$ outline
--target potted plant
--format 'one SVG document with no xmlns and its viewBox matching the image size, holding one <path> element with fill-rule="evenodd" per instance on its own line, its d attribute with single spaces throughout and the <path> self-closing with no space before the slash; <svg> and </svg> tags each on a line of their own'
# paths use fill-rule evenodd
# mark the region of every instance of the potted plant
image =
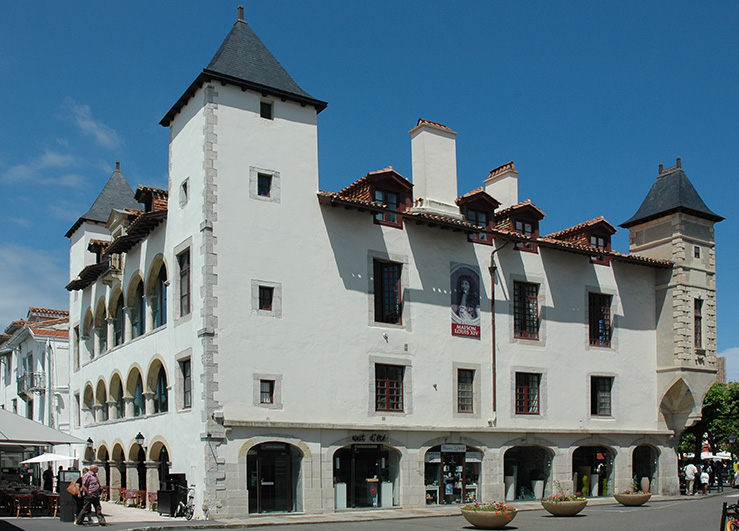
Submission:
<svg viewBox="0 0 739 531">
<path fill-rule="evenodd" d="M 636 482 L 634 482 L 631 489 L 627 489 L 620 493 L 614 493 L 614 498 L 623 505 L 628 506 L 640 506 L 647 502 L 651 497 L 652 494 L 650 490 L 641 490 Z"/>
<path fill-rule="evenodd" d="M 505 527 L 517 515 L 517 509 L 502 502 L 491 502 L 489 503 L 480 503 L 468 504 L 460 506 L 461 513 L 468 522 L 475 527 L 485 529 L 499 529 Z"/>
<path fill-rule="evenodd" d="M 587 499 L 579 493 L 573 494 L 565 494 L 560 482 L 555 481 L 554 485 L 558 493 L 540 501 L 544 509 L 554 516 L 574 516 L 583 510 L 587 504 Z"/>
</svg>

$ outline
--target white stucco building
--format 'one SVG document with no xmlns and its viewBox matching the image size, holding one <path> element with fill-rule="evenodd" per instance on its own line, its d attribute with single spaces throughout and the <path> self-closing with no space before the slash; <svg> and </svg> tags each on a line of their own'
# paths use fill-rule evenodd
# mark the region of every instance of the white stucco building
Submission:
<svg viewBox="0 0 739 531">
<path fill-rule="evenodd" d="M 166 473 L 183 473 L 196 488 L 199 514 L 223 518 L 275 511 L 317 513 L 360 507 L 412 506 L 533 496 L 551 492 L 553 480 L 597 496 L 628 487 L 633 477 L 648 478 L 654 491 L 677 492 L 677 434 L 700 413 L 702 398 L 716 375 L 714 223 L 722 219 L 705 206 L 680 166 L 661 168 L 652 190 L 625 227 L 631 232 L 630 255 L 610 249 L 615 227 L 601 217 L 547 236 L 545 215 L 532 201 L 518 199 L 518 174 L 512 161 L 495 169 L 472 191 L 457 191 L 455 132 L 442 124 L 420 119 L 411 129 L 412 181 L 389 168 L 372 171 L 337 193 L 319 190 L 316 117 L 327 105 L 304 92 L 269 53 L 240 15 L 219 51 L 160 122 L 170 130 L 169 191 L 140 186 L 134 194 L 118 167 L 93 207 L 70 230 L 70 319 L 73 361 L 72 386 L 78 405 L 75 434 L 95 441 L 86 458 L 99 462 L 112 493 L 121 488 L 156 491 Z"/>
</svg>

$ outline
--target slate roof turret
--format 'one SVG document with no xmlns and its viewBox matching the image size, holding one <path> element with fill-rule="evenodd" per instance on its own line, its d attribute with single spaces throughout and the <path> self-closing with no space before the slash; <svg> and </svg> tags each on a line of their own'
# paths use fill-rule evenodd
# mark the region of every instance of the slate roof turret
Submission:
<svg viewBox="0 0 739 531">
<path fill-rule="evenodd" d="M 69 237 L 86 221 L 91 221 L 105 224 L 108 220 L 110 214 L 113 209 L 127 209 L 140 210 L 141 206 L 135 199 L 133 190 L 125 178 L 120 170 L 120 162 L 116 162 L 116 167 L 114 171 L 101 192 L 87 213 L 80 217 L 64 236 Z"/>
<path fill-rule="evenodd" d="M 204 83 L 215 80 L 277 97 L 294 101 L 304 105 L 313 105 L 318 113 L 326 107 L 327 103 L 316 99 L 302 89 L 292 78 L 245 21 L 243 15 L 243 7 L 239 6 L 237 21 L 208 65 L 160 122 L 164 126 L 168 126 L 174 117 L 194 94 L 197 89 Z"/>
<path fill-rule="evenodd" d="M 660 164 L 660 170 L 656 180 L 649 191 L 645 199 L 635 214 L 628 220 L 619 225 L 624 228 L 628 228 L 644 222 L 666 216 L 676 212 L 682 212 L 715 222 L 725 219 L 711 211 L 705 204 L 682 169 L 680 158 L 678 158 L 675 166 L 664 170 Z"/>
</svg>

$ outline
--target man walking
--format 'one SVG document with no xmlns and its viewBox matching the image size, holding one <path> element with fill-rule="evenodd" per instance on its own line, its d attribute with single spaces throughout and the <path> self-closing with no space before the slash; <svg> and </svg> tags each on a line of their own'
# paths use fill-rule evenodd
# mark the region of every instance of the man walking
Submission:
<svg viewBox="0 0 739 531">
<path fill-rule="evenodd" d="M 686 494 L 690 496 L 694 494 L 694 486 L 696 475 L 698 472 L 697 467 L 691 462 L 685 467 L 686 490 Z"/>
<path fill-rule="evenodd" d="M 97 465 L 92 465 L 89 470 L 82 478 L 82 489 L 84 493 L 84 500 L 82 509 L 77 516 L 75 522 L 75 526 L 84 525 L 84 520 L 87 515 L 91 513 L 91 509 L 94 505 L 98 520 L 98 524 L 102 526 L 107 525 L 102 512 L 100 500 L 100 496 L 101 486 L 97 475 L 98 469 Z"/>
</svg>

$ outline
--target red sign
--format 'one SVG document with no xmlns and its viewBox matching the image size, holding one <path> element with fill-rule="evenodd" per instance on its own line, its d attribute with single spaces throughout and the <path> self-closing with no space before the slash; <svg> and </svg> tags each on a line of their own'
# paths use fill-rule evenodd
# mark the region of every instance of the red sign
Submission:
<svg viewBox="0 0 739 531">
<path fill-rule="evenodd" d="M 452 335 L 464 336 L 473 337 L 480 337 L 480 327 L 473 325 L 456 323 L 452 323 Z"/>
</svg>

